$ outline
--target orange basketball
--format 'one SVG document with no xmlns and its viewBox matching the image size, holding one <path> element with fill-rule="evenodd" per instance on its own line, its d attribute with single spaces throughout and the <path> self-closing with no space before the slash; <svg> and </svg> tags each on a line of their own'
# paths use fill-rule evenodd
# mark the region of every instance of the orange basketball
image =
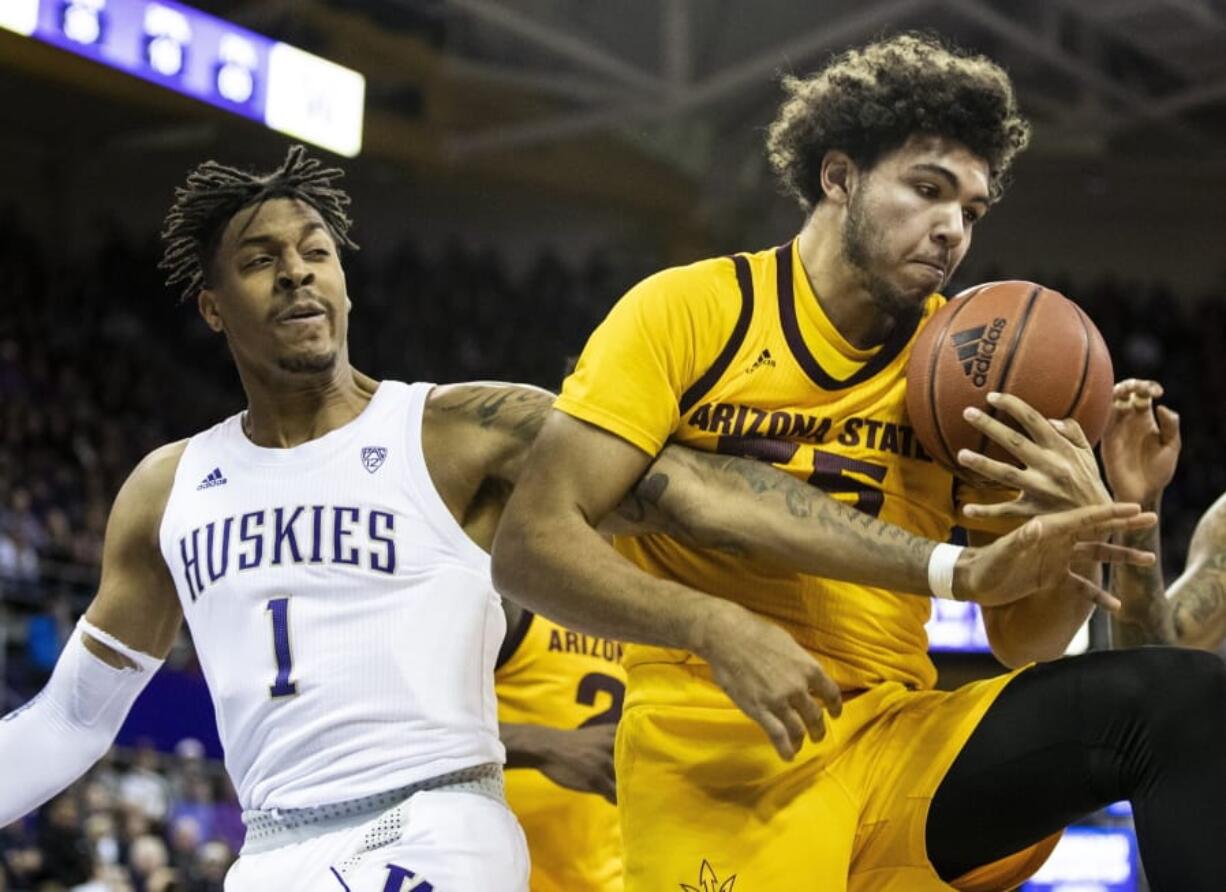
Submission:
<svg viewBox="0 0 1226 892">
<path fill-rule="evenodd" d="M 1054 290 L 1026 281 L 1006 281 L 982 284 L 957 295 L 939 310 L 919 334 L 908 362 L 906 404 L 912 427 L 924 449 L 946 468 L 957 469 L 956 454 L 963 447 L 999 460 L 1018 462 L 965 421 L 962 410 L 971 405 L 998 416 L 985 397 L 992 390 L 1016 395 L 1048 418 L 1076 418 L 1092 445 L 1102 437 L 1111 405 L 1113 370 L 1110 355 L 1098 329 L 1078 306 Z"/>
</svg>

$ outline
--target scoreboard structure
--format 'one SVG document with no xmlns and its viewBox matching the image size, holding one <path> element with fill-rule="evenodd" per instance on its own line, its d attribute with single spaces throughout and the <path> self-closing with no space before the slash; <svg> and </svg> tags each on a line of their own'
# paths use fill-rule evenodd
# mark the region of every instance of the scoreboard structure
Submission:
<svg viewBox="0 0 1226 892">
<path fill-rule="evenodd" d="M 366 79 L 358 72 L 172 0 L 1 0 L 0 26 L 257 122 L 350 158 L 361 151 Z"/>
</svg>

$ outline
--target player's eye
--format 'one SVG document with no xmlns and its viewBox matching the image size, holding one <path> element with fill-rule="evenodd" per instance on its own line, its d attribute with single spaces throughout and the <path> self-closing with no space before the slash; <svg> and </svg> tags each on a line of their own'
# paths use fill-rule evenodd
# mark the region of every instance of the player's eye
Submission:
<svg viewBox="0 0 1226 892">
<path fill-rule="evenodd" d="M 323 258 L 324 257 L 330 256 L 330 251 L 322 247 L 318 248 L 310 249 L 306 252 L 309 257 Z"/>
<path fill-rule="evenodd" d="M 928 183 L 920 183 L 916 185 L 916 190 L 923 198 L 933 199 L 939 196 L 939 190 L 935 185 Z"/>
<path fill-rule="evenodd" d="M 271 258 L 266 255 L 260 255 L 250 259 L 243 264 L 243 269 L 252 269 L 257 268 L 271 262 Z"/>
<path fill-rule="evenodd" d="M 975 211 L 968 209 L 964 209 L 963 214 L 963 219 L 967 226 L 973 224 L 979 220 L 981 215 Z"/>
</svg>

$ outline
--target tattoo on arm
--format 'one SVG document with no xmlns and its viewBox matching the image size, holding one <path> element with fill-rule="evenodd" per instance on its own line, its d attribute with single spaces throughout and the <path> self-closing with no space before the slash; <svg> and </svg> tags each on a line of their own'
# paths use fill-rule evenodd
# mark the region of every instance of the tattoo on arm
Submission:
<svg viewBox="0 0 1226 892">
<path fill-rule="evenodd" d="M 669 484 L 669 478 L 667 473 L 649 470 L 616 509 L 618 516 L 632 524 L 642 524 L 647 520 L 649 509 L 658 507 Z"/>
<path fill-rule="evenodd" d="M 1180 587 L 1171 600 L 1172 626 L 1178 643 L 1201 644 L 1209 626 L 1221 626 L 1222 615 L 1226 608 L 1226 552 L 1218 551 L 1200 566 L 1186 584 Z"/>
<path fill-rule="evenodd" d="M 1113 642 L 1118 649 L 1152 644 L 1175 644 L 1175 636 L 1170 607 L 1167 601 L 1160 559 L 1154 565 L 1145 567 L 1122 564 L 1112 566 L 1109 590 L 1124 604 L 1123 610 L 1111 618 Z M 1152 551 L 1160 557 L 1160 538 L 1157 526 L 1149 529 L 1128 533 L 1122 537 L 1122 544 L 1139 549 Z"/>
<path fill-rule="evenodd" d="M 829 539 L 832 547 L 878 549 L 887 545 L 898 548 L 912 559 L 926 560 L 933 543 L 903 529 L 881 521 L 836 500 L 816 488 L 771 465 L 753 459 L 702 452 L 683 448 L 668 448 L 617 510 L 622 519 L 667 533 L 695 545 L 739 556 L 752 552 L 752 533 L 738 523 L 716 524 L 709 522 L 711 504 L 721 502 L 736 507 L 747 488 L 753 501 L 779 504 L 789 517 Z M 683 492 L 669 489 L 670 472 L 675 477 L 689 477 L 696 483 Z"/>
<path fill-rule="evenodd" d="M 434 404 L 440 412 L 474 421 L 483 429 L 496 428 L 509 434 L 524 443 L 534 442 L 552 406 L 554 395 L 542 390 L 516 385 L 462 385 L 441 394 Z"/>
</svg>

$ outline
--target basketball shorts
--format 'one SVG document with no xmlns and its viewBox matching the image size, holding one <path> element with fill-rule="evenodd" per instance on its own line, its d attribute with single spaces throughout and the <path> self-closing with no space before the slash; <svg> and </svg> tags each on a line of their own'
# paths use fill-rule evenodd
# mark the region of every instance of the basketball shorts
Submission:
<svg viewBox="0 0 1226 892">
<path fill-rule="evenodd" d="M 225 892 L 266 892 L 280 888 L 300 892 L 526 892 L 528 888 L 529 862 L 523 833 L 506 804 L 479 793 L 432 790 L 417 793 L 402 803 L 366 820 L 253 854 L 243 853 L 228 873 L 224 886 Z"/>
<path fill-rule="evenodd" d="M 763 731 L 735 707 L 712 681 L 706 664 L 693 660 L 680 664 L 650 663 L 633 666 L 615 751 L 625 864 L 625 892 L 687 889 L 702 892 L 773 892 L 810 889 L 825 892 L 920 892 L 951 889 L 938 876 L 926 856 L 925 825 L 929 804 L 947 770 L 996 696 L 1017 672 L 970 684 L 952 692 L 913 691 L 891 682 L 845 698 L 842 717 L 826 720 L 827 736 L 817 744 L 808 740 L 793 762 L 780 760 Z M 1058 836 L 957 879 L 952 887 L 968 892 L 1014 889 L 1044 863 Z"/>
<path fill-rule="evenodd" d="M 531 769 L 511 769 L 506 772 L 506 794 L 508 802 L 518 818 L 527 839 L 532 863 L 530 884 L 531 892 L 622 892 L 621 841 L 616 807 L 594 793 L 580 793 L 562 788 L 538 771 Z"/>
</svg>

